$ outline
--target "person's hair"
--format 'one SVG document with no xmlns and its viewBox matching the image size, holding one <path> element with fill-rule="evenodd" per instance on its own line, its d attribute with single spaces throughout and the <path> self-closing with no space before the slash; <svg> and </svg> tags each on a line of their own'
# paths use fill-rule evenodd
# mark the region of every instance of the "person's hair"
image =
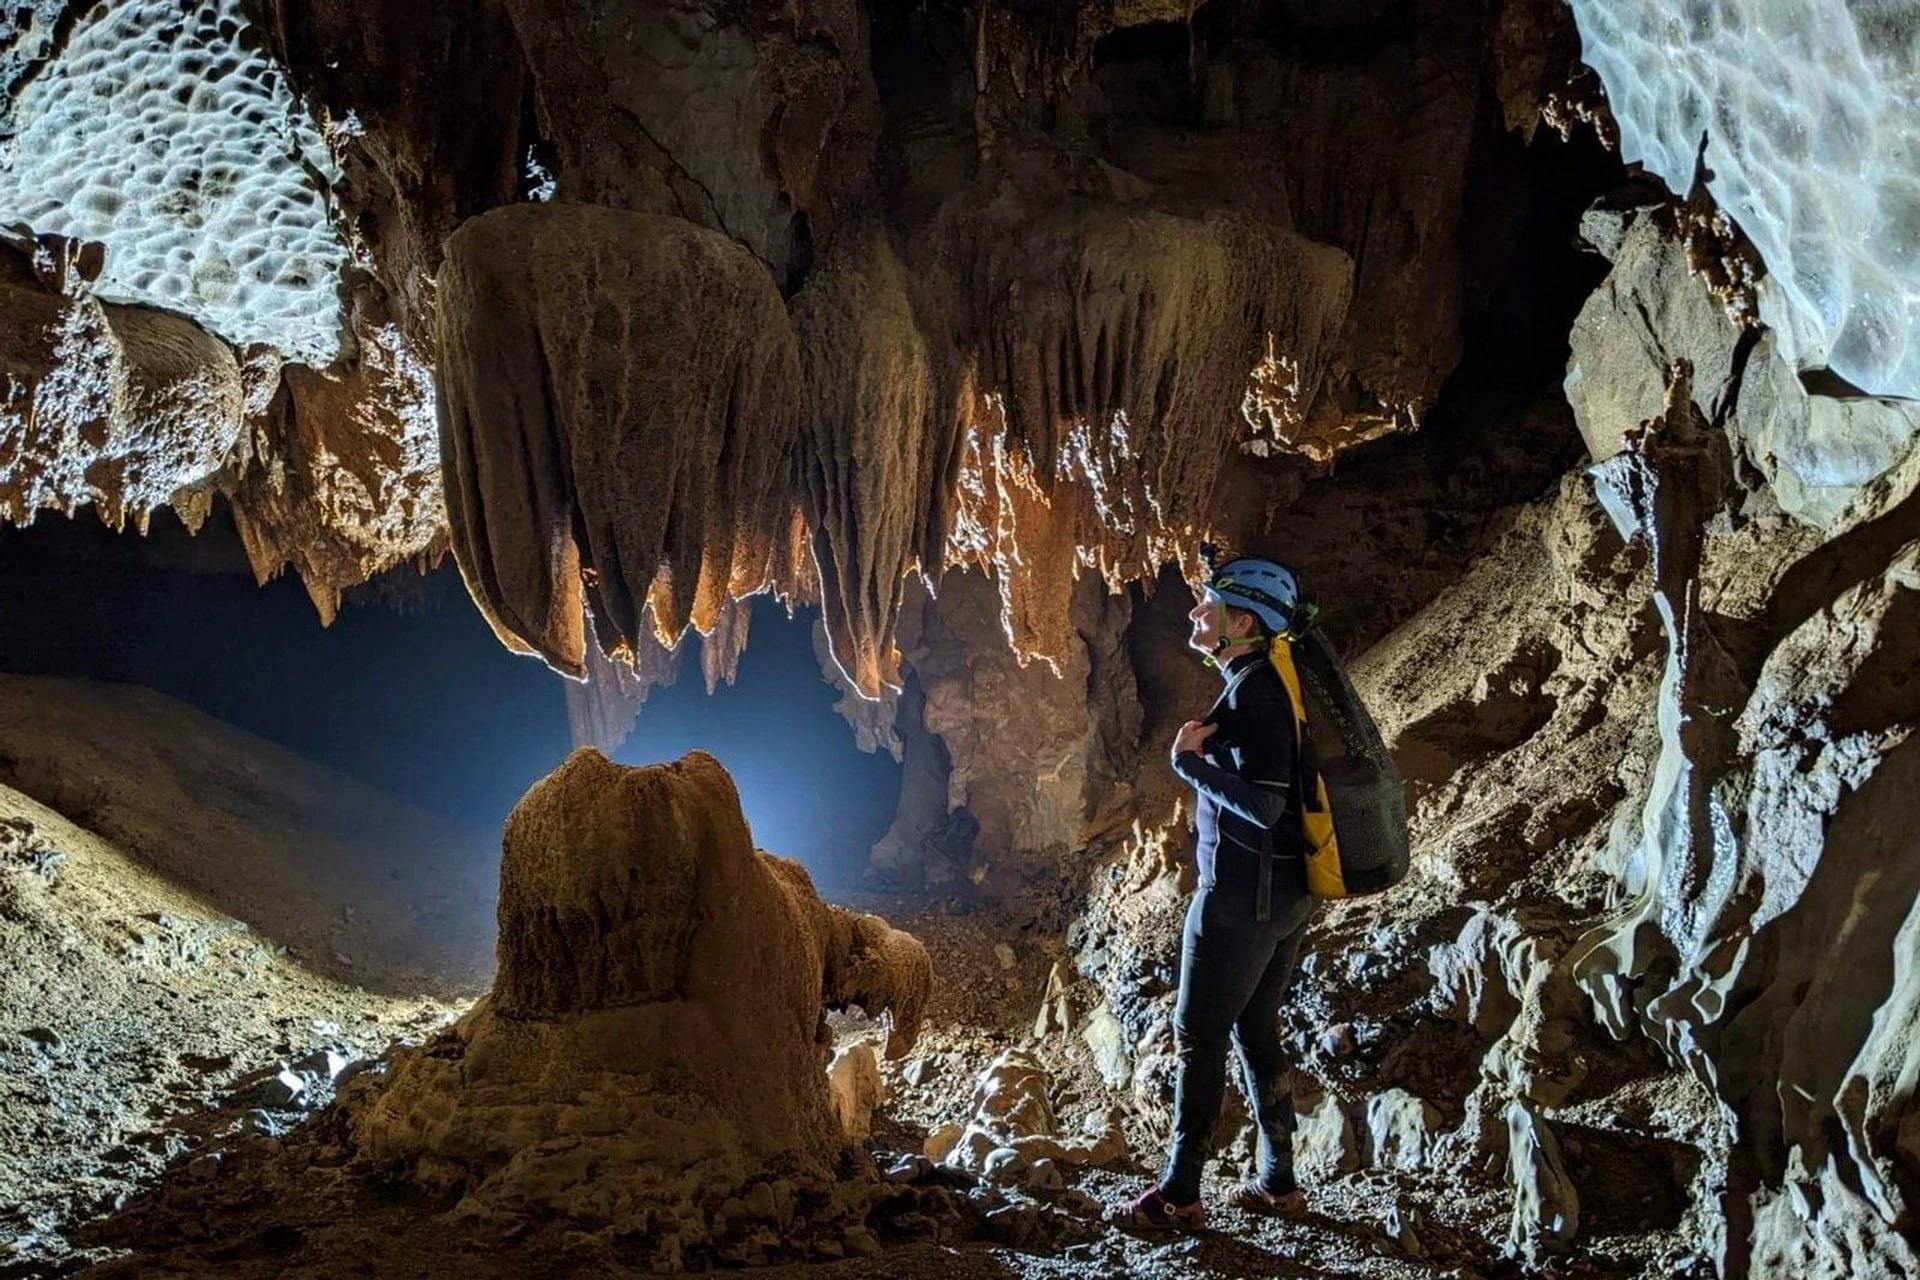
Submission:
<svg viewBox="0 0 1920 1280">
<path fill-rule="evenodd" d="M 1258 635 L 1269 640 L 1273 639 L 1274 632 L 1260 615 L 1253 611 L 1229 604 L 1226 608 L 1229 616 L 1245 616 L 1251 620 Z"/>
</svg>

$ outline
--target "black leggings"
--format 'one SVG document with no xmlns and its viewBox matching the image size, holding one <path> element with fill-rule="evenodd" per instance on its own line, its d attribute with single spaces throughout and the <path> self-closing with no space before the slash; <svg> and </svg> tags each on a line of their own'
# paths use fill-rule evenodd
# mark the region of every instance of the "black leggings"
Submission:
<svg viewBox="0 0 1920 1280">
<path fill-rule="evenodd" d="M 1198 1200 L 1200 1180 L 1223 1099 L 1229 1038 L 1237 1048 L 1243 1069 L 1243 1089 L 1258 1128 L 1259 1176 L 1263 1185 L 1277 1193 L 1293 1190 L 1292 1140 L 1295 1124 L 1287 1064 L 1275 1023 L 1317 900 L 1277 892 L 1269 921 L 1256 921 L 1254 904 L 1246 895 L 1203 886 L 1191 900 L 1184 931 L 1181 977 L 1174 1022 L 1177 1068 L 1174 1140 L 1159 1186 L 1169 1199 L 1184 1205 Z"/>
</svg>

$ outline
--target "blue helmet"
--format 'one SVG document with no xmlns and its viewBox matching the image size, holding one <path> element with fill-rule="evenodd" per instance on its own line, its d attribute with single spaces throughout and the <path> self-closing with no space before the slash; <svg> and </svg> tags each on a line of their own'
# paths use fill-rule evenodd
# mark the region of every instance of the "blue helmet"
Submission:
<svg viewBox="0 0 1920 1280">
<path fill-rule="evenodd" d="M 1312 615 L 1311 605 L 1303 609 L 1297 579 L 1291 570 L 1271 560 L 1243 555 L 1210 568 L 1205 586 L 1208 597 L 1221 604 L 1254 613 L 1271 634 L 1279 635 L 1303 628 Z"/>
</svg>

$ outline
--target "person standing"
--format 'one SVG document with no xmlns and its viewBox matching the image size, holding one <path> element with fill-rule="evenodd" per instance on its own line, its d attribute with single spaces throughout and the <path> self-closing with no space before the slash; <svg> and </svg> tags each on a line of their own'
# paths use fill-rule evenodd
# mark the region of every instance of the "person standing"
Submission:
<svg viewBox="0 0 1920 1280">
<path fill-rule="evenodd" d="M 1198 883 L 1186 915 L 1174 1029 L 1177 1063 L 1174 1135 L 1159 1182 L 1118 1212 L 1119 1225 L 1152 1230 L 1197 1230 L 1206 1224 L 1199 1186 L 1224 1094 L 1229 1043 L 1237 1048 L 1246 1094 L 1257 1128 L 1257 1167 L 1232 1195 L 1237 1206 L 1298 1217 L 1307 1211 L 1291 1165 L 1294 1119 L 1289 1069 L 1275 1023 L 1317 901 L 1306 890 L 1303 831 L 1296 793 L 1300 747 L 1293 704 L 1268 653 L 1295 629 L 1302 606 L 1295 574 L 1272 560 L 1241 556 L 1211 568 L 1201 600 L 1192 611 L 1189 646 L 1206 655 L 1224 679 L 1224 688 L 1205 719 L 1183 724 L 1172 745 L 1172 768 L 1196 793 Z"/>
</svg>

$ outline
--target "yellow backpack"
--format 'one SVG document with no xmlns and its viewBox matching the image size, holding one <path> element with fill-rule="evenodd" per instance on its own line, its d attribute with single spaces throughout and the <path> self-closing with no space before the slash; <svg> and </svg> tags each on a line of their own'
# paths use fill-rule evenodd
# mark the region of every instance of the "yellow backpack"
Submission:
<svg viewBox="0 0 1920 1280">
<path fill-rule="evenodd" d="M 1304 634 L 1275 636 L 1267 654 L 1287 691 L 1294 716 L 1297 748 L 1295 784 L 1303 829 L 1307 888 L 1317 898 L 1344 898 L 1380 892 L 1404 878 L 1411 858 L 1403 779 L 1386 748 L 1375 723 L 1341 668 L 1331 647 L 1317 629 L 1308 628 Z M 1323 741 L 1340 748 L 1339 753 L 1323 757 L 1317 745 Z M 1316 737 L 1309 719 L 1319 722 L 1323 731 Z"/>
</svg>

